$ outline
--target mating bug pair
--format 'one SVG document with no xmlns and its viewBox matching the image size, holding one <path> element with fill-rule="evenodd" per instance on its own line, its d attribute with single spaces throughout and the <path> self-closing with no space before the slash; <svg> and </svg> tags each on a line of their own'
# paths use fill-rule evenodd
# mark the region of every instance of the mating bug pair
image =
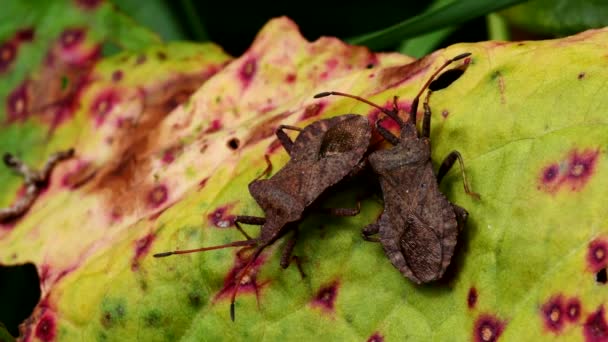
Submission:
<svg viewBox="0 0 608 342">
<path fill-rule="evenodd" d="M 446 87 L 463 72 L 456 68 L 438 75 L 452 62 L 468 57 L 471 53 L 464 53 L 445 62 L 424 85 L 413 101 L 407 121 L 401 119 L 395 96 L 393 110 L 388 110 L 360 97 L 337 92 L 318 93 L 315 98 L 333 95 L 350 97 L 376 107 L 399 125 L 401 131 L 399 138 L 381 126 L 384 117 L 376 122 L 376 129 L 394 148 L 368 153 L 371 136 L 371 128 L 366 117 L 355 114 L 347 114 L 317 121 L 303 128 L 281 125 L 275 134 L 292 159 L 270 179 L 257 179 L 249 184 L 249 191 L 265 213 L 265 217 L 236 216 L 235 226 L 247 239 L 223 245 L 154 254 L 159 257 L 232 247 L 255 247 L 245 266 L 236 277 L 231 300 L 231 319 L 234 320 L 234 303 L 240 283 L 263 250 L 289 232 L 293 232 L 281 259 L 281 267 L 286 268 L 290 262 L 298 231 L 298 224 L 306 210 L 311 208 L 319 197 L 346 177 L 356 173 L 368 163 L 379 178 L 384 198 L 384 211 L 377 222 L 367 226 L 362 231 L 365 239 L 380 242 L 393 265 L 405 276 L 418 284 L 440 279 L 452 259 L 459 230 L 467 219 L 467 211 L 448 201 L 438 188 L 438 184 L 457 159 L 460 163 L 466 193 L 478 198 L 478 195 L 470 191 L 465 177 L 462 159 L 457 151 L 448 154 L 435 176 L 430 159 L 430 115 L 429 99 L 432 92 Z M 423 104 L 424 112 L 421 133 L 417 130 L 415 121 L 420 96 L 428 88 L 429 90 Z M 259 237 L 252 238 L 240 228 L 239 223 L 261 225 Z M 357 215 L 359 209 L 342 208 L 329 210 L 338 215 Z M 293 142 L 285 132 L 285 128 L 301 132 Z M 270 165 L 264 173 L 270 173 Z"/>
</svg>

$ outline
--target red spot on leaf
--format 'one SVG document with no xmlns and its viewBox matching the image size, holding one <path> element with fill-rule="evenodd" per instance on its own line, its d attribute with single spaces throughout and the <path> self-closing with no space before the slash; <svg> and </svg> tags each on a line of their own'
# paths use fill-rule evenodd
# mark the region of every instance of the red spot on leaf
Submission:
<svg viewBox="0 0 608 342">
<path fill-rule="evenodd" d="M 206 133 L 213 133 L 219 131 L 223 127 L 222 123 L 220 119 L 213 119 L 209 127 L 203 132 Z"/>
<path fill-rule="evenodd" d="M 328 312 L 333 312 L 335 307 L 335 302 L 337 298 L 339 286 L 339 281 L 335 281 L 330 284 L 326 286 L 321 287 L 313 299 L 311 303 L 312 306 L 320 308 Z"/>
<path fill-rule="evenodd" d="M 95 122 L 97 127 L 101 126 L 104 122 L 106 118 L 107 114 L 109 114 L 115 105 L 120 101 L 120 97 L 118 93 L 112 89 L 106 89 L 97 95 L 96 99 L 92 102 L 91 110 L 95 118 Z"/>
<path fill-rule="evenodd" d="M 251 57 L 245 61 L 239 70 L 239 77 L 241 80 L 245 88 L 248 87 L 252 80 L 255 75 L 257 68 L 257 61 L 255 58 Z"/>
<path fill-rule="evenodd" d="M 147 198 L 148 202 L 148 206 L 151 208 L 157 208 L 167 201 L 168 197 L 168 190 L 166 186 L 162 184 L 155 186 L 148 194 Z"/>
<path fill-rule="evenodd" d="M 134 254 L 131 265 L 131 270 L 136 272 L 139 268 L 139 263 L 141 259 L 149 252 L 151 245 L 155 238 L 155 234 L 148 234 L 142 238 L 135 241 Z"/>
<path fill-rule="evenodd" d="M 383 337 L 379 332 L 375 332 L 374 334 L 370 336 L 367 340 L 367 342 L 384 342 L 384 338 Z"/>
<path fill-rule="evenodd" d="M 579 318 L 581 314 L 581 305 L 580 301 L 576 298 L 570 298 L 566 304 L 566 318 L 568 321 L 573 323 L 578 321 Z"/>
<path fill-rule="evenodd" d="M 139 55 L 138 55 L 135 61 L 135 65 L 140 65 L 146 62 L 148 56 L 141 54 Z"/>
<path fill-rule="evenodd" d="M 25 81 L 8 96 L 6 105 L 8 116 L 8 122 L 23 121 L 27 118 L 28 96 L 27 85 L 27 81 Z"/>
<path fill-rule="evenodd" d="M 214 297 L 214 301 L 231 297 L 236 285 L 237 277 L 240 277 L 243 270 L 249 262 L 249 257 L 245 257 L 241 254 L 246 251 L 251 249 L 249 248 L 245 248 L 237 252 L 236 255 L 234 265 L 225 277 L 223 287 Z M 239 294 L 246 293 L 254 293 L 259 302 L 259 295 L 261 288 L 267 284 L 267 282 L 262 283 L 258 283 L 257 278 L 257 274 L 260 268 L 264 263 L 265 259 L 263 255 L 260 255 L 253 263 L 244 276 L 242 277 L 238 291 Z"/>
<path fill-rule="evenodd" d="M 46 342 L 53 341 L 56 335 L 56 325 L 55 320 L 49 313 L 45 313 L 41 318 L 36 327 L 35 332 L 35 336 L 41 340 Z"/>
<path fill-rule="evenodd" d="M 552 194 L 555 193 L 563 187 L 568 187 L 573 191 L 579 191 L 587 184 L 594 171 L 597 158 L 599 154 L 599 149 L 593 150 L 588 149 L 581 152 L 576 149 L 570 152 L 566 160 L 558 163 L 553 163 L 543 168 L 540 175 L 538 188 Z"/>
<path fill-rule="evenodd" d="M 77 0 L 75 1 L 77 5 L 86 10 L 92 10 L 96 9 L 99 5 L 103 3 L 103 0 Z"/>
<path fill-rule="evenodd" d="M 291 73 L 287 75 L 285 80 L 287 81 L 285 82 L 292 84 L 290 83 L 294 83 L 297 77 L 295 74 Z"/>
<path fill-rule="evenodd" d="M 595 273 L 604 268 L 608 267 L 608 241 L 603 238 L 597 238 L 589 243 L 588 248 L 587 259 L 590 270 Z"/>
<path fill-rule="evenodd" d="M 474 326 L 473 336 L 475 342 L 496 342 L 504 330 L 506 323 L 500 320 L 496 317 L 492 315 L 488 314 L 482 314 L 476 319 Z"/>
<path fill-rule="evenodd" d="M 80 28 L 70 28 L 72 29 L 67 29 L 62 32 L 59 39 L 61 45 L 63 49 L 69 50 L 74 48 L 80 44 L 84 39 L 86 34 L 84 29 Z"/>
<path fill-rule="evenodd" d="M 326 105 L 326 103 L 324 102 L 317 102 L 307 106 L 304 111 L 304 112 L 300 118 L 300 120 L 303 120 L 318 116 Z"/>
<path fill-rule="evenodd" d="M 469 308 L 469 309 L 473 309 L 477 303 L 478 295 L 477 291 L 475 287 L 471 287 L 469 290 L 467 297 L 467 304 Z"/>
<path fill-rule="evenodd" d="M 562 295 L 557 295 L 552 297 L 542 306 L 541 310 L 541 314 L 545 324 L 545 327 L 550 331 L 554 333 L 558 333 L 563 329 L 565 321 L 565 309 L 564 300 Z"/>
<path fill-rule="evenodd" d="M 121 70 L 117 70 L 112 73 L 112 81 L 117 82 L 121 81 L 123 77 L 123 71 Z"/>
<path fill-rule="evenodd" d="M 17 47 L 11 40 L 0 45 L 0 74 L 8 70 L 15 58 L 17 53 Z"/>
<path fill-rule="evenodd" d="M 15 36 L 15 39 L 20 43 L 33 41 L 35 33 L 33 29 L 34 28 L 28 27 L 30 28 L 25 28 L 18 31 L 17 32 Z"/>
<path fill-rule="evenodd" d="M 198 186 L 198 190 L 199 190 L 203 189 L 206 185 L 209 179 L 209 177 L 207 177 L 205 178 L 199 182 Z"/>
<path fill-rule="evenodd" d="M 608 327 L 604 315 L 604 307 L 600 306 L 597 311 L 589 315 L 583 327 L 583 334 L 587 342 L 604 342 L 608 341 Z"/>
<path fill-rule="evenodd" d="M 227 205 L 218 208 L 207 216 L 210 223 L 219 228 L 226 228 L 234 225 L 236 217 L 230 214 L 229 211 L 233 205 Z"/>
</svg>

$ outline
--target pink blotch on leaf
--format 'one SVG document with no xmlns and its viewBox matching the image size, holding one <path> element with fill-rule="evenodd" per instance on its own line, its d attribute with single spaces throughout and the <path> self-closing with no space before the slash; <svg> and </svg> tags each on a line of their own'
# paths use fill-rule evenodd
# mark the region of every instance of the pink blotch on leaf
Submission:
<svg viewBox="0 0 608 342">
<path fill-rule="evenodd" d="M 303 120 L 318 116 L 322 111 L 327 104 L 328 103 L 322 102 L 320 101 L 307 106 L 304 111 L 304 112 L 300 118 L 302 120 Z"/>
<path fill-rule="evenodd" d="M 249 258 L 241 255 L 244 251 L 248 250 L 248 247 L 240 250 L 236 254 L 234 265 L 224 278 L 224 284 L 222 288 L 214 297 L 214 302 L 218 300 L 231 297 L 236 285 L 236 283 L 242 272 L 249 262 Z M 257 278 L 257 274 L 260 268 L 265 262 L 265 257 L 261 254 L 253 263 L 241 280 L 240 285 L 238 289 L 238 293 L 255 293 L 257 299 L 259 302 L 259 296 L 260 290 L 269 282 L 258 283 Z"/>
<path fill-rule="evenodd" d="M 221 228 L 226 228 L 234 225 L 236 217 L 228 212 L 232 207 L 232 205 L 227 205 L 218 208 L 211 213 L 207 217 L 209 222 L 216 227 Z"/>
<path fill-rule="evenodd" d="M 168 190 L 166 186 L 162 184 L 160 184 L 151 189 L 148 194 L 147 199 L 148 203 L 148 207 L 153 208 L 157 208 L 166 202 L 168 198 Z"/>
<path fill-rule="evenodd" d="M 583 334 L 586 342 L 608 342 L 608 326 L 605 319 L 604 314 L 604 308 L 602 304 L 595 313 L 593 313 L 588 316 L 583 327 Z"/>
<path fill-rule="evenodd" d="M 149 234 L 135 241 L 134 254 L 131 265 L 131 270 L 136 272 L 139 268 L 139 263 L 142 258 L 149 252 L 151 245 L 155 238 L 155 234 Z"/>
<path fill-rule="evenodd" d="M 579 318 L 581 314 L 581 305 L 580 301 L 576 298 L 570 298 L 566 304 L 566 318 L 568 321 L 573 323 L 578 321 Z"/>
<path fill-rule="evenodd" d="M 50 313 L 45 313 L 40 319 L 36 327 L 35 332 L 35 336 L 41 340 L 46 342 L 53 341 L 56 335 L 56 323 L 54 317 L 49 314 Z"/>
<path fill-rule="evenodd" d="M 333 312 L 334 310 L 339 288 L 339 281 L 335 281 L 330 284 L 326 286 L 320 288 L 311 303 L 312 306 L 320 308 L 328 312 Z"/>
<path fill-rule="evenodd" d="M 222 123 L 220 119 L 213 119 L 209 127 L 203 132 L 206 133 L 213 133 L 219 131 L 223 127 Z"/>
<path fill-rule="evenodd" d="M 588 250 L 587 257 L 588 265 L 591 271 L 595 273 L 604 268 L 608 267 L 608 241 L 603 238 L 597 238 L 590 242 L 588 246 Z"/>
<path fill-rule="evenodd" d="M 554 333 L 559 333 L 563 329 L 565 321 L 565 316 L 566 316 L 564 299 L 562 295 L 555 295 L 550 298 L 547 302 L 542 305 L 541 310 L 541 315 L 545 325 L 546 329 Z"/>
<path fill-rule="evenodd" d="M 478 295 L 477 291 L 475 287 L 471 287 L 469 290 L 467 297 L 467 304 L 469 308 L 469 309 L 473 309 L 477 303 Z"/>
<path fill-rule="evenodd" d="M 11 92 L 7 99 L 7 103 L 6 105 L 8 116 L 8 122 L 23 121 L 27 118 L 28 97 L 27 86 L 27 81 Z"/>
<path fill-rule="evenodd" d="M 115 105 L 120 101 L 120 97 L 117 92 L 113 89 L 106 89 L 97 95 L 91 106 L 91 110 L 95 118 L 95 122 L 97 127 L 101 126 L 104 122 L 106 118 L 107 114 L 109 114 Z"/>
<path fill-rule="evenodd" d="M 383 337 L 379 332 L 375 332 L 374 334 L 370 336 L 367 340 L 367 342 L 384 342 L 384 338 Z"/>
<path fill-rule="evenodd" d="M 255 58 L 251 57 L 245 61 L 239 70 L 239 77 L 241 80 L 243 84 L 244 88 L 248 87 L 252 80 L 255 75 L 257 68 L 257 61 Z"/>
<path fill-rule="evenodd" d="M 496 317 L 492 315 L 488 314 L 481 314 L 477 319 L 474 324 L 473 339 L 476 342 L 493 342 L 497 341 L 504 330 L 506 323 L 500 320 Z"/>
</svg>

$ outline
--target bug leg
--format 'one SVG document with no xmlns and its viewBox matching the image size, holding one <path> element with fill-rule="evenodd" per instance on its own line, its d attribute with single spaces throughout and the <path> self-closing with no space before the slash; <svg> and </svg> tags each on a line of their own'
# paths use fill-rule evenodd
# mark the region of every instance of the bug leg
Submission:
<svg viewBox="0 0 608 342">
<path fill-rule="evenodd" d="M 282 253 L 280 261 L 280 265 L 284 270 L 289 266 L 292 260 L 295 261 L 299 272 L 302 278 L 307 277 L 303 271 L 301 264 L 301 259 L 297 256 L 292 255 L 298 236 L 298 231 L 299 230 L 295 229 L 293 234 L 285 246 Z"/>
<path fill-rule="evenodd" d="M 266 221 L 266 219 L 262 217 L 240 215 L 236 217 L 234 222 L 236 227 L 248 240 L 252 239 L 242 228 L 239 223 L 241 223 L 253 225 L 263 225 Z"/>
<path fill-rule="evenodd" d="M 431 110 L 429 104 L 430 97 L 433 91 L 429 90 L 425 99 L 423 104 L 424 112 L 423 120 L 422 125 L 422 134 L 421 132 L 422 137 L 430 138 L 430 130 Z"/>
<path fill-rule="evenodd" d="M 291 151 L 294 143 L 293 142 L 290 137 L 286 134 L 284 130 L 287 129 L 301 132 L 302 130 L 301 128 L 293 126 L 287 125 L 280 125 L 276 130 L 276 135 L 278 139 L 287 152 L 291 155 Z"/>
<path fill-rule="evenodd" d="M 452 151 L 443 161 L 438 171 L 437 176 L 437 182 L 440 183 L 442 179 L 447 173 L 454 164 L 457 159 L 459 162 L 463 179 L 463 183 L 465 192 L 470 196 L 478 200 L 480 199 L 480 195 L 470 190 L 470 187 L 467 180 L 462 157 L 458 151 Z"/>
<path fill-rule="evenodd" d="M 266 177 L 271 173 L 272 169 L 272 163 L 270 160 L 268 155 L 266 153 L 264 156 L 267 166 L 261 174 L 254 179 L 254 181 L 259 179 L 263 177 Z M 245 223 L 244 221 L 243 223 Z"/>
<path fill-rule="evenodd" d="M 375 237 L 371 237 L 371 235 L 379 234 L 380 226 L 378 223 L 373 223 L 368 225 L 362 229 L 362 235 L 364 240 L 372 242 L 380 242 L 379 238 Z"/>
<path fill-rule="evenodd" d="M 359 214 L 360 212 L 360 208 L 361 206 L 359 201 L 358 200 L 356 208 L 325 208 L 324 211 L 333 216 L 338 216 L 342 217 L 349 216 L 355 216 Z"/>
<path fill-rule="evenodd" d="M 455 213 L 459 231 L 463 229 L 464 225 L 466 222 L 468 217 L 468 213 L 467 210 L 455 204 L 452 204 Z"/>
<path fill-rule="evenodd" d="M 383 138 L 393 145 L 397 145 L 399 142 L 399 138 L 383 127 L 382 128 L 381 124 L 384 120 L 385 119 L 380 119 L 376 121 L 375 126 L 377 131 L 381 134 Z"/>
</svg>

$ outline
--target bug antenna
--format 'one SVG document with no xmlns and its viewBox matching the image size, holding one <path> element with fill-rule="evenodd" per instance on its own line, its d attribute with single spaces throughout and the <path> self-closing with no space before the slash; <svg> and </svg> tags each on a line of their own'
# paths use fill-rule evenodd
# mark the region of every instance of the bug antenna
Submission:
<svg viewBox="0 0 608 342">
<path fill-rule="evenodd" d="M 379 110 L 391 118 L 398 123 L 400 127 L 404 127 L 404 122 L 398 115 L 398 109 L 395 105 L 393 110 L 388 110 L 370 101 L 359 96 L 349 94 L 335 91 L 329 92 L 324 92 L 314 95 L 314 98 L 318 98 L 325 97 L 333 95 L 339 96 L 348 97 L 367 104 Z"/>
<path fill-rule="evenodd" d="M 166 257 L 171 255 L 184 254 L 213 250 L 234 247 L 249 246 L 257 243 L 257 239 L 251 239 L 249 240 L 236 241 L 222 245 L 201 248 L 188 250 L 181 250 L 165 252 L 154 254 L 153 256 L 157 258 L 162 257 Z"/>
<path fill-rule="evenodd" d="M 249 270 L 253 265 L 253 264 L 266 246 L 266 245 L 257 248 L 248 262 L 237 277 L 235 277 L 235 283 L 233 292 L 231 297 L 230 312 L 231 321 L 235 322 L 235 302 L 237 294 L 241 284 L 242 280 Z"/>
<path fill-rule="evenodd" d="M 449 65 L 454 62 L 467 57 L 471 55 L 471 53 L 467 52 L 456 56 L 448 60 L 440 67 L 435 71 L 423 86 L 418 93 L 412 102 L 410 113 L 410 117 L 415 117 L 421 94 L 426 90 L 439 73 L 445 69 Z"/>
</svg>

